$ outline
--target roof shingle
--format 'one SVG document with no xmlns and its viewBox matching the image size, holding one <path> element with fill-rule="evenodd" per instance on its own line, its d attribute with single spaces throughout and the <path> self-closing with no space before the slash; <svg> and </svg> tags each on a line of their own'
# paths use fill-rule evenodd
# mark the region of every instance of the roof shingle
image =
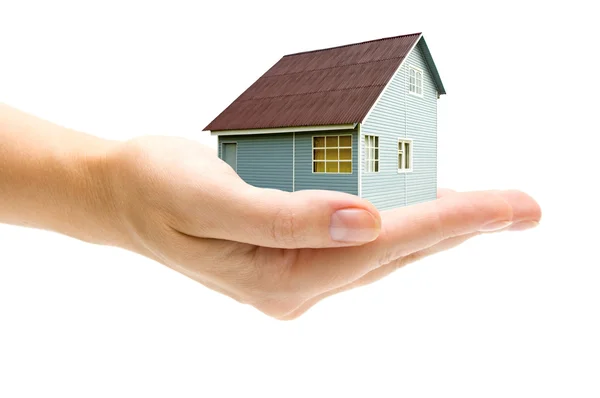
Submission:
<svg viewBox="0 0 600 398">
<path fill-rule="evenodd" d="M 282 58 L 231 104 L 204 129 L 213 131 L 247 129 L 310 126 L 356 123 L 361 123 L 405 57 L 422 34 L 417 33 L 319 50 L 311 51 L 287 55 Z"/>
</svg>

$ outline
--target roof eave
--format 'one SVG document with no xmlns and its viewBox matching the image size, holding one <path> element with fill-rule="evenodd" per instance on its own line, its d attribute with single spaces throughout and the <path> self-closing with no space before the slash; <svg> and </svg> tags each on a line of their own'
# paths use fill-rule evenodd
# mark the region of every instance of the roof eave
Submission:
<svg viewBox="0 0 600 398">
<path fill-rule="evenodd" d="M 429 49 L 423 36 L 421 35 L 419 43 L 423 52 L 424 56 L 429 68 L 436 86 L 439 95 L 447 94 L 446 92 L 440 76 L 434 61 L 432 57 Z"/>
<path fill-rule="evenodd" d="M 347 124 L 325 125 L 306 126 L 288 127 L 254 129 L 246 129 L 224 130 L 209 130 L 212 136 L 248 135 L 263 134 L 289 133 L 294 132 L 307 132 L 324 131 L 351 130 L 356 128 L 357 123 L 345 123 Z"/>
</svg>

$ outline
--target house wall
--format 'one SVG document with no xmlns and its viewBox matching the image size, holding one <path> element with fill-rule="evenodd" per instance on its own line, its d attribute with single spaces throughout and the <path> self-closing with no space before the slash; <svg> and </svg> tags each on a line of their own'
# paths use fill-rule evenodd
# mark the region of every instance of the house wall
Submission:
<svg viewBox="0 0 600 398">
<path fill-rule="evenodd" d="M 358 195 L 358 133 L 356 129 L 354 130 L 346 130 L 323 132 L 315 132 L 295 133 L 295 158 L 296 162 L 295 167 L 295 190 L 319 189 L 320 190 L 334 190 L 348 193 Z M 319 173 L 313 173 L 312 152 L 312 141 L 314 136 L 341 135 L 347 134 L 352 134 L 352 173 L 339 174 Z"/>
<path fill-rule="evenodd" d="M 280 134 L 265 134 L 230 136 L 219 136 L 218 155 L 221 159 L 221 143 L 226 142 L 237 142 L 237 173 L 246 183 L 259 187 L 277 189 L 291 192 L 293 177 L 292 170 L 293 148 L 291 132 Z"/>
<path fill-rule="evenodd" d="M 433 200 L 437 197 L 437 93 L 435 84 L 425 62 L 421 48 L 418 44 L 409 55 L 361 126 L 361 142 L 364 142 L 364 135 L 379 135 L 380 159 L 380 168 L 378 173 L 365 173 L 364 143 L 361 147 L 363 161 L 360 166 L 362 170 L 362 197 L 372 202 L 378 209 L 383 210 Z M 397 164 L 397 145 L 399 138 L 413 139 L 412 155 L 413 159 L 413 172 L 398 173 Z M 408 68 L 410 64 L 424 70 L 423 98 L 408 94 Z"/>
<path fill-rule="evenodd" d="M 278 189 L 291 192 L 295 186 L 295 191 L 312 189 L 319 190 L 333 190 L 358 195 L 358 134 L 357 130 L 321 131 L 295 133 L 295 145 L 293 133 L 244 135 L 226 136 L 219 136 L 218 155 L 222 159 L 222 143 L 229 142 L 237 142 L 237 172 L 244 181 L 257 187 Z M 312 152 L 313 136 L 343 135 L 352 134 L 352 173 L 337 174 L 329 173 L 313 173 Z M 294 168 L 293 163 L 294 157 L 296 163 Z"/>
</svg>

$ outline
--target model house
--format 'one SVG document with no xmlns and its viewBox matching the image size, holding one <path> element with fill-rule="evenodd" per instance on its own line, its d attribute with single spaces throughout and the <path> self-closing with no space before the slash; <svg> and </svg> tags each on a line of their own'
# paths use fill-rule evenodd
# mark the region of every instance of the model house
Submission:
<svg viewBox="0 0 600 398">
<path fill-rule="evenodd" d="M 435 199 L 437 188 L 437 100 L 445 90 L 423 35 L 417 33 L 284 56 L 231 104 L 205 128 L 218 137 L 219 157 L 231 165 L 243 180 L 255 186 L 290 191 L 313 189 L 336 190 L 366 198 L 381 210 Z"/>
</svg>

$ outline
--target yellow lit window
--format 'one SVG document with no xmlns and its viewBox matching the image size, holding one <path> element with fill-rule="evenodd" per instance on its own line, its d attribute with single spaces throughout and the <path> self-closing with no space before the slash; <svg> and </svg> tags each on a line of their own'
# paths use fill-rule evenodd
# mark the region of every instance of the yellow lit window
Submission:
<svg viewBox="0 0 600 398">
<path fill-rule="evenodd" d="M 352 135 L 342 135 L 340 136 L 317 136 L 313 137 L 313 173 L 352 173 Z"/>
</svg>

